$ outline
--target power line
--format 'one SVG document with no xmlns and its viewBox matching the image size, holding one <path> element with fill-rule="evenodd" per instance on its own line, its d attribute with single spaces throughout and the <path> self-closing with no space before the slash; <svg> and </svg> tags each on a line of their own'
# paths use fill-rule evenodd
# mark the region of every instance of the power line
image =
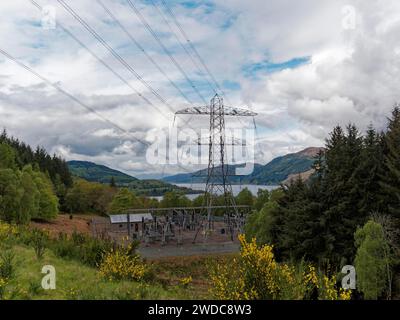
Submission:
<svg viewBox="0 0 400 320">
<path fill-rule="evenodd" d="M 195 67 L 199 73 L 200 74 L 204 75 L 204 73 L 201 69 L 201 68 L 191 53 L 188 49 L 182 42 L 179 38 L 177 34 L 172 27 L 162 10 L 157 6 L 153 0 L 150 0 L 151 5 L 158 11 L 164 22 L 168 27 L 171 33 L 172 33 L 179 44 L 188 56 Z M 210 82 L 207 77 L 204 77 L 208 85 L 214 93 L 214 94 L 218 94 L 215 88 Z"/>
<path fill-rule="evenodd" d="M 158 43 L 166 54 L 167 54 L 171 61 L 182 74 L 186 80 L 197 94 L 203 102 L 203 103 L 208 104 L 208 103 L 204 97 L 197 88 L 193 82 L 173 56 L 163 43 L 157 34 L 148 23 L 147 21 L 137 8 L 132 2 L 131 0 L 127 0 L 128 3 L 133 11 L 148 31 Z M 57 1 L 61 1 L 63 0 L 59 0 Z"/>
<path fill-rule="evenodd" d="M 110 125 L 117 129 L 117 130 L 126 134 L 131 135 L 131 133 L 112 121 L 100 114 L 96 110 L 84 103 L 73 95 L 63 89 L 58 85 L 52 82 L 32 69 L 15 58 L 10 54 L 4 50 L 0 48 L 0 53 L 4 56 L 13 61 L 21 67 L 28 71 L 44 82 L 51 86 L 61 93 L 68 97 L 75 102 L 85 109 L 94 114 Z M 135 140 L 147 146 L 151 145 L 150 144 L 136 137 L 130 136 Z"/>
<path fill-rule="evenodd" d="M 148 104 L 157 110 L 168 120 L 170 120 L 168 116 L 161 110 L 153 104 L 153 103 L 137 90 L 124 78 L 110 66 L 101 58 L 87 46 L 80 40 L 71 32 L 67 29 L 58 21 L 57 26 L 59 27 L 73 39 L 88 52 L 99 62 L 107 69 L 111 72 L 124 83 L 137 95 L 141 98 Z M 43 9 L 36 1 L 30 0 L 30 1 L 40 12 Z M 186 125 L 189 125 L 190 120 L 183 119 Z"/>
<path fill-rule="evenodd" d="M 24 69 L 28 71 L 44 82 L 72 100 L 79 105 L 88 111 L 94 114 L 105 122 L 109 124 L 116 129 L 136 141 L 148 147 L 152 145 L 151 144 L 132 135 L 132 133 L 110 120 L 98 112 L 97 111 L 80 100 L 72 94 L 63 89 L 58 85 L 52 82 L 28 66 L 18 60 L 6 51 L 0 48 L 0 54 L 13 61 L 18 65 Z M 177 165 L 179 168 L 189 173 L 189 170 L 178 163 Z"/>
<path fill-rule="evenodd" d="M 153 103 L 137 90 L 124 78 L 111 67 L 101 58 L 95 53 L 87 46 L 72 33 L 67 29 L 59 22 L 57 24 L 58 28 L 59 27 L 73 39 L 81 46 L 87 51 L 99 62 L 106 68 L 122 81 L 124 83 L 136 94 L 141 98 L 148 104 L 156 109 L 161 112 L 162 115 L 167 119 L 169 119 L 163 112 L 156 107 Z M 36 1 L 32 0 L 29 1 L 37 8 L 37 9 L 41 11 L 43 9 Z"/>
<path fill-rule="evenodd" d="M 111 67 L 102 59 L 87 46 L 80 40 L 71 32 L 67 29 L 58 21 L 57 26 L 59 27 L 72 38 L 87 51 L 106 68 L 122 81 L 140 97 L 147 103 L 151 106 L 160 111 L 163 116 L 168 119 L 168 117 L 152 103 L 152 102 L 139 92 L 125 79 Z M 40 12 L 43 9 L 36 1 L 30 0 L 30 1 Z M 193 129 L 188 123 L 190 123 L 191 117 L 189 120 L 183 119 L 186 125 Z M 187 169 L 178 164 L 177 166 L 187 172 Z M 113 123 L 112 122 L 103 117 L 107 122 Z M 123 131 L 125 129 L 119 128 L 119 129 Z M 38 75 L 41 79 L 43 78 Z M 90 107 L 89 108 L 90 111 Z"/>
<path fill-rule="evenodd" d="M 184 30 L 182 26 L 177 19 L 176 16 L 171 8 L 166 4 L 164 0 L 161 0 L 162 3 L 166 10 L 169 14 L 178 28 L 180 32 L 196 56 L 199 60 L 204 69 L 222 95 L 226 97 L 225 93 L 224 92 L 218 83 L 218 82 L 211 72 L 204 60 L 199 53 L 193 44 Z"/>
<path fill-rule="evenodd" d="M 171 105 L 155 90 L 132 68 L 130 64 L 117 53 L 98 33 L 83 19 L 70 7 L 62 0 L 57 0 L 73 17 L 76 20 L 104 46 L 123 66 L 129 71 L 156 97 L 164 104 L 169 108 L 172 113 L 173 109 Z"/>
<path fill-rule="evenodd" d="M 156 61 L 147 52 L 144 48 L 134 37 L 119 20 L 105 5 L 101 0 L 97 0 L 97 1 L 111 18 L 121 29 L 130 39 L 137 47 L 159 71 L 180 94 L 188 103 L 193 105 L 193 103 L 186 95 L 177 85 L 166 73 Z"/>
</svg>

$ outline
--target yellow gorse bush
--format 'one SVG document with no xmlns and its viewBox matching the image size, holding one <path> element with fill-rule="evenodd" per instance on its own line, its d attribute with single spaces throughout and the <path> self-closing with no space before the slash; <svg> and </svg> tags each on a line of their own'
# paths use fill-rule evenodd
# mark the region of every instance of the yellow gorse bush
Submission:
<svg viewBox="0 0 400 320">
<path fill-rule="evenodd" d="M 188 286 L 192 283 L 192 279 L 193 280 L 191 276 L 187 276 L 189 277 L 185 277 L 180 279 L 180 283 L 181 285 L 186 287 Z"/>
<path fill-rule="evenodd" d="M 0 221 L 0 241 L 3 241 L 7 239 L 8 237 L 13 236 L 18 234 L 18 231 L 16 226 L 5 223 Z"/>
<path fill-rule="evenodd" d="M 217 299 L 239 300 L 266 299 L 306 299 L 311 297 L 313 292 L 318 289 L 318 299 L 338 299 L 349 300 L 352 292 L 343 290 L 337 290 L 335 287 L 336 281 L 335 277 L 329 278 L 325 276 L 321 277 L 318 275 L 314 266 L 310 265 L 300 270 L 286 264 L 280 264 L 276 262 L 273 251 L 273 247 L 268 245 L 258 246 L 255 238 L 248 242 L 244 235 L 240 235 L 239 240 L 241 244 L 240 256 L 229 265 L 222 265 L 218 264 L 211 272 L 211 278 L 213 285 L 211 292 Z"/>
<path fill-rule="evenodd" d="M 102 277 L 107 279 L 111 281 L 125 279 L 138 281 L 142 279 L 146 272 L 146 266 L 141 260 L 139 256 L 130 254 L 132 248 L 128 247 L 120 247 L 105 254 L 102 262 L 99 268 L 99 272 Z"/>
</svg>

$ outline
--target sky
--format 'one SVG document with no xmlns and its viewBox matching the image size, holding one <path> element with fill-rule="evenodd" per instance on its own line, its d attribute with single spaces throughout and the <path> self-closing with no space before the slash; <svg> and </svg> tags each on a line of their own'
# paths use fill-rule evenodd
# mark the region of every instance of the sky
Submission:
<svg viewBox="0 0 400 320">
<path fill-rule="evenodd" d="M 69 160 L 86 160 L 109 166 L 138 177 L 156 177 L 182 172 L 183 168 L 172 164 L 150 164 L 145 153 L 156 136 L 174 126 L 180 130 L 186 127 L 207 128 L 208 118 L 184 116 L 174 119 L 174 112 L 188 107 L 205 105 L 214 96 L 216 84 L 204 69 L 171 17 L 172 12 L 219 86 L 217 90 L 228 106 L 245 108 L 257 113 L 255 139 L 255 161 L 264 164 L 276 157 L 312 146 L 322 146 L 334 126 L 355 123 L 363 133 L 370 124 L 383 131 L 393 105 L 400 100 L 400 41 L 400 2 L 395 0 L 297 0 L 214 0 L 210 1 L 174 0 L 130 0 L 139 13 L 139 17 L 126 0 L 64 0 L 101 38 L 106 47 L 89 32 L 56 0 L 34 0 L 45 10 L 39 10 L 28 0 L 2 0 L 0 4 L 0 49 L 5 51 L 49 81 L 43 81 L 0 53 L 0 127 L 34 147 L 38 145 Z M 227 126 L 253 128 L 252 118 L 228 118 Z M 57 90 L 55 85 L 82 102 L 83 106 Z M 72 38 L 64 29 L 73 34 L 90 52 Z M 103 61 L 113 72 L 93 56 L 90 51 Z M 108 15 L 105 8 L 117 18 L 117 22 Z M 147 30 L 140 17 L 152 28 Z M 130 37 L 120 27 L 118 22 L 125 28 Z M 115 55 L 105 48 L 112 48 Z"/>
</svg>

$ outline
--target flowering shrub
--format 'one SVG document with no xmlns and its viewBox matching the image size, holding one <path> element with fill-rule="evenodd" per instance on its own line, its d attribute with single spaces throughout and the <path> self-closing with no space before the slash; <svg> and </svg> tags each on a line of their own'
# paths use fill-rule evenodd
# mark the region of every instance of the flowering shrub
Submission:
<svg viewBox="0 0 400 320">
<path fill-rule="evenodd" d="M 125 279 L 138 281 L 142 280 L 146 272 L 146 268 L 144 264 L 138 255 L 132 255 L 131 252 L 132 250 L 130 246 L 126 247 L 120 247 L 112 250 L 104 255 L 104 259 L 100 265 L 99 270 L 101 276 L 111 281 Z"/>
<path fill-rule="evenodd" d="M 229 265 L 217 265 L 215 269 L 211 271 L 211 279 L 213 283 L 212 294 L 218 299 L 240 300 L 267 299 L 310 299 L 317 289 L 318 299 L 339 299 L 348 300 L 351 296 L 351 292 L 342 289 L 338 291 L 335 286 L 336 282 L 335 277 L 319 276 L 314 267 L 310 265 L 305 267 L 301 265 L 297 268 L 284 264 L 280 264 L 276 262 L 273 252 L 273 247 L 266 245 L 259 247 L 254 238 L 251 242 L 247 242 L 244 236 L 240 234 L 239 238 L 241 245 L 241 249 L 240 256 Z"/>
<path fill-rule="evenodd" d="M 34 248 L 35 254 L 38 260 L 41 260 L 43 257 L 49 242 L 49 234 L 47 231 L 37 230 L 39 229 L 33 229 L 31 233 L 30 245 Z"/>
<path fill-rule="evenodd" d="M 180 283 L 183 287 L 187 287 L 191 284 L 193 279 L 191 278 L 193 277 L 189 276 L 187 277 L 183 277 L 185 278 L 180 279 Z"/>
<path fill-rule="evenodd" d="M 9 223 L 4 223 L 0 221 L 0 243 L 4 242 L 5 241 L 9 238 L 18 234 L 18 230 L 17 230 L 16 226 L 8 224 Z"/>
</svg>

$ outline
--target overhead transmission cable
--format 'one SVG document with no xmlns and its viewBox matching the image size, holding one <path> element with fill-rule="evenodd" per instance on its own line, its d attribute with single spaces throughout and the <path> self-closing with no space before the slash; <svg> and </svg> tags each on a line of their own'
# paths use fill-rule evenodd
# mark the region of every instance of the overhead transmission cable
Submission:
<svg viewBox="0 0 400 320">
<path fill-rule="evenodd" d="M 126 28 L 120 21 L 111 11 L 101 0 L 96 0 L 99 4 L 110 17 L 128 37 L 136 46 L 147 58 L 158 70 L 169 82 L 180 94 L 189 104 L 193 105 L 193 103 L 187 96 L 178 86 L 168 75 L 157 62 L 144 48 Z"/>
<path fill-rule="evenodd" d="M 76 97 L 72 94 L 66 91 L 58 85 L 41 75 L 31 68 L 18 60 L 6 51 L 0 48 L 0 53 L 4 56 L 13 61 L 18 65 L 31 73 L 44 82 L 72 100 L 79 105 L 91 113 L 95 114 L 96 116 L 100 118 L 104 121 L 112 126 L 119 131 L 130 136 L 130 137 L 144 145 L 149 146 L 149 143 L 138 138 L 134 136 L 128 131 L 112 121 L 102 115 L 94 109 L 83 102 Z"/>
<path fill-rule="evenodd" d="M 86 45 L 80 40 L 71 32 L 67 29 L 59 22 L 58 21 L 57 26 L 59 27 L 82 47 L 88 52 L 99 62 L 107 69 L 111 72 L 124 83 L 137 95 L 142 99 L 148 104 L 156 109 L 161 112 L 162 115 L 168 120 L 168 116 L 167 116 L 160 110 L 148 99 L 141 93 L 136 89 L 124 78 L 109 65 Z M 37 9 L 41 11 L 43 9 L 36 1 L 32 0 L 29 1 L 37 8 Z"/>
<path fill-rule="evenodd" d="M 160 110 L 148 99 L 142 94 L 138 91 L 125 79 L 111 67 L 102 59 L 87 46 L 80 40 L 71 32 L 67 29 L 58 21 L 57 26 L 59 27 L 67 34 L 73 39 L 88 52 L 106 68 L 111 72 L 123 82 L 141 98 L 147 103 L 151 106 L 160 111 L 163 116 L 167 119 L 170 119 Z M 124 128 L 118 128 L 118 125 L 117 125 L 99 114 L 93 109 L 87 106 L 85 108 L 95 113 L 105 121 L 108 122 L 119 129 L 120 131 L 127 132 Z M 38 4 L 35 0 L 29 0 L 39 11 L 43 11 L 43 7 Z M 149 143 L 141 141 L 141 142 L 149 146 Z M 187 170 L 187 169 L 179 165 L 178 166 L 182 169 Z M 27 66 L 23 66 L 29 71 L 31 71 Z M 42 76 L 37 75 L 40 79 L 44 79 Z M 188 120 L 183 119 L 184 122 L 191 120 Z M 135 137 L 136 141 L 138 139 Z M 64 93 L 65 94 L 69 96 L 68 94 Z M 81 103 L 77 102 L 78 103 L 82 105 Z"/>
<path fill-rule="evenodd" d="M 141 139 L 136 137 L 130 132 L 101 114 L 97 111 L 83 102 L 72 94 L 68 92 L 55 83 L 54 83 L 34 70 L 28 66 L 21 62 L 6 51 L 0 48 L 0 54 L 13 61 L 22 68 L 28 71 L 41 80 L 61 93 L 66 96 L 86 110 L 95 115 L 116 129 L 120 132 L 132 139 L 148 147 L 152 145 L 151 144 Z M 188 169 L 179 164 L 178 165 L 179 168 L 189 173 Z"/>
<path fill-rule="evenodd" d="M 204 69 L 211 79 L 215 86 L 224 97 L 226 97 L 226 95 L 223 90 L 218 83 L 218 82 L 211 72 L 204 60 L 201 56 L 198 51 L 194 45 L 191 41 L 184 29 L 176 17 L 176 16 L 171 8 L 166 4 L 165 0 L 161 0 L 161 2 L 177 27 L 184 38 L 193 52 L 200 62 Z"/>
<path fill-rule="evenodd" d="M 181 73 L 192 88 L 197 94 L 206 106 L 208 103 L 204 97 L 198 89 L 192 80 L 190 79 L 185 71 L 180 64 L 179 64 L 171 53 L 161 40 L 159 36 L 157 34 L 149 24 L 145 18 L 131 0 L 127 0 L 128 3 L 130 7 L 135 14 L 147 30 L 153 37 L 157 42 L 166 54 L 167 54 L 171 61 L 175 66 Z M 63 0 L 59 0 L 57 1 L 61 1 Z"/>
<path fill-rule="evenodd" d="M 204 71 L 201 70 L 201 67 L 195 59 L 192 54 L 185 45 L 180 39 L 177 34 L 172 27 L 166 16 L 163 11 L 158 7 L 154 1 L 155 0 L 150 0 L 151 5 L 156 9 L 166 25 L 172 34 L 186 54 L 190 59 L 192 63 L 195 67 L 196 68 L 198 73 L 203 75 L 204 76 Z M 203 77 L 206 81 L 208 85 L 214 93 L 214 95 L 218 93 L 216 89 L 211 83 L 207 77 Z"/>
<path fill-rule="evenodd" d="M 158 108 L 148 99 L 142 94 L 138 91 L 125 79 L 111 67 L 102 59 L 87 46 L 80 40 L 71 32 L 67 29 L 58 21 L 58 27 L 59 27 L 72 38 L 87 51 L 106 68 L 122 81 L 140 97 L 147 103 L 151 106 L 158 110 L 165 118 L 170 119 Z M 42 11 L 43 8 L 34 0 L 29 0 L 38 10 Z M 188 123 L 191 120 L 182 119 L 189 127 L 193 129 Z M 177 166 L 186 171 L 188 170 L 180 165 Z M 171 107 L 167 105 L 173 113 L 175 112 Z M 110 121 L 103 117 L 105 121 L 109 122 Z M 125 129 L 118 128 L 123 131 Z M 92 33 L 88 30 L 92 35 Z"/>
<path fill-rule="evenodd" d="M 171 112 L 174 112 L 172 106 L 154 89 L 135 71 L 133 67 L 112 48 L 93 28 L 91 28 L 89 24 L 82 18 L 69 6 L 62 0 L 57 0 L 73 17 L 76 20 L 96 39 L 125 67 L 131 73 L 161 102 L 169 108 Z M 160 112 L 162 111 L 157 108 Z"/>
</svg>

